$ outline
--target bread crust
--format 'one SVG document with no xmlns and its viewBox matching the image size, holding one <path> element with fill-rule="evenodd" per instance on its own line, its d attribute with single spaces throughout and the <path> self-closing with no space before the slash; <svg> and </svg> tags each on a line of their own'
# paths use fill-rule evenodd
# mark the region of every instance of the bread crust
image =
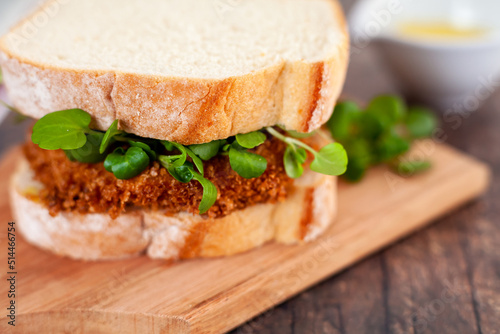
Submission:
<svg viewBox="0 0 500 334">
<path fill-rule="evenodd" d="M 339 30 L 344 37 L 331 55 L 325 59 L 314 63 L 302 61 L 289 62 L 284 60 L 266 68 L 243 75 L 221 79 L 206 79 L 171 77 L 162 77 L 112 71 L 77 70 L 69 68 L 59 68 L 45 64 L 39 64 L 18 55 L 6 46 L 7 35 L 0 40 L 0 63 L 10 98 L 15 107 L 25 114 L 37 119 L 53 111 L 75 108 L 80 108 L 90 113 L 96 128 L 106 130 L 115 119 L 120 119 L 120 129 L 140 136 L 168 140 L 187 145 L 207 142 L 257 130 L 267 126 L 280 125 L 290 130 L 309 132 L 317 129 L 328 120 L 341 90 L 347 69 L 349 48 L 348 35 L 342 10 L 337 1 L 329 1 Z"/>
<path fill-rule="evenodd" d="M 333 222 L 337 210 L 336 195 L 336 177 L 321 175 L 308 171 L 291 191 L 289 196 L 284 203 L 255 205 L 221 218 L 212 219 L 186 213 L 168 217 L 161 212 L 148 212 L 137 210 L 124 214 L 113 220 L 106 214 L 81 214 L 73 212 L 63 212 L 52 218 L 44 206 L 36 200 L 36 193 L 44 186 L 33 180 L 33 174 L 26 160 L 22 159 L 11 180 L 10 191 L 12 212 L 22 234 L 31 243 L 60 255 L 82 260 L 107 260 L 124 258 L 144 253 L 153 258 L 172 260 L 226 256 L 246 251 L 273 240 L 281 243 L 290 244 L 314 240 Z"/>
</svg>

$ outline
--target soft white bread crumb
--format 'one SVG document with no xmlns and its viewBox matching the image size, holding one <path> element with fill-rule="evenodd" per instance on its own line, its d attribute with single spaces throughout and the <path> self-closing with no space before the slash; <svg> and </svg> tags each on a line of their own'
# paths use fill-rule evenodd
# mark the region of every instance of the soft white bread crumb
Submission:
<svg viewBox="0 0 500 334">
<path fill-rule="evenodd" d="M 172 140 L 185 144 L 205 142 L 259 129 L 265 126 L 280 124 L 287 128 L 304 132 L 316 129 L 329 118 L 343 83 L 347 66 L 348 38 L 341 8 L 335 0 L 242 0 L 229 2 L 216 0 L 161 0 L 139 1 L 100 0 L 70 1 L 52 0 L 0 40 L 0 61 L 11 100 L 25 114 L 37 118 L 56 110 L 80 108 L 92 114 L 96 127 L 106 129 L 114 119 L 119 119 L 124 130 L 141 136 Z M 45 14 L 47 19 L 40 23 Z"/>
<path fill-rule="evenodd" d="M 18 40 L 12 35 L 7 35 L 4 41 L 4 47 L 17 57 L 55 67 L 88 70 L 121 72 L 168 77 L 219 79 L 242 75 L 269 67 L 282 61 L 294 61 L 319 62 L 333 54 L 345 37 L 343 31 L 334 26 L 337 19 L 328 0 L 239 0 L 225 8 L 221 8 L 222 1 L 198 0 L 126 0 L 93 0 L 77 1 L 73 0 L 59 5 L 56 0 L 51 7 L 58 7 L 57 11 L 41 28 L 36 27 L 29 37 L 29 41 Z M 21 33 L 21 26 L 12 33 Z M 34 18 L 25 22 L 24 26 L 29 25 Z"/>
</svg>

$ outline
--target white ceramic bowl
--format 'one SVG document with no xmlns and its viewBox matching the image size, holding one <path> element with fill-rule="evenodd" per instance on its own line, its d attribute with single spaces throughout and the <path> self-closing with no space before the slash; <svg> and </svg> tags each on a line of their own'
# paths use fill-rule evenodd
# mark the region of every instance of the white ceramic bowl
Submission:
<svg viewBox="0 0 500 334">
<path fill-rule="evenodd" d="M 363 52 L 363 48 L 372 43 L 379 46 L 383 57 L 399 80 L 402 88 L 406 93 L 426 102 L 445 109 L 452 109 L 458 111 L 471 111 L 477 109 L 495 90 L 500 84 L 497 79 L 500 75 L 500 7 L 500 0 L 359 0 L 350 12 L 349 19 L 353 54 Z M 431 22 L 446 23 L 461 27 L 477 27 L 484 28 L 486 33 L 476 38 L 451 40 L 415 39 L 398 33 L 398 27 L 407 22 L 433 23 Z"/>
</svg>

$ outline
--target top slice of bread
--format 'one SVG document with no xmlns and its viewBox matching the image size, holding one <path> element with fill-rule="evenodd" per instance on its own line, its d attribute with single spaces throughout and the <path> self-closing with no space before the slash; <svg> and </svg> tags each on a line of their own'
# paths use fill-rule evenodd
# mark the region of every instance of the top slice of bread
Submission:
<svg viewBox="0 0 500 334">
<path fill-rule="evenodd" d="M 279 124 L 290 130 L 308 132 L 317 129 L 329 119 L 344 81 L 348 60 L 348 37 L 341 7 L 335 0 L 134 0 L 51 0 L 0 39 L 0 63 L 12 103 L 26 115 L 38 118 L 53 111 L 74 108 L 84 109 L 92 115 L 95 127 L 104 130 L 117 118 L 123 130 L 142 136 L 174 141 L 184 144 L 202 143 Z"/>
</svg>

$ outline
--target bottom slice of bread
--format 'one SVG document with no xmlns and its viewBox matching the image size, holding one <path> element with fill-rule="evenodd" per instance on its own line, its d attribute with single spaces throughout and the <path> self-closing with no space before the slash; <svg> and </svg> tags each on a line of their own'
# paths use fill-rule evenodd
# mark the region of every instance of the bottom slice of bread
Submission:
<svg viewBox="0 0 500 334">
<path fill-rule="evenodd" d="M 106 260 L 124 258 L 144 253 L 153 258 L 174 260 L 190 258 L 227 256 L 246 251 L 273 240 L 288 244 L 314 240 L 333 222 L 337 210 L 336 195 L 336 177 L 326 176 L 308 171 L 297 181 L 284 202 L 255 205 L 219 218 L 213 219 L 187 213 L 181 213 L 174 216 L 166 216 L 160 211 L 133 210 L 112 220 L 109 215 L 99 213 L 81 214 L 74 212 L 61 212 L 54 218 L 36 197 L 43 185 L 33 179 L 33 172 L 26 161 L 22 160 L 11 181 L 10 191 L 12 212 L 21 232 L 28 241 L 35 245 L 61 255 L 84 260 Z"/>
</svg>

